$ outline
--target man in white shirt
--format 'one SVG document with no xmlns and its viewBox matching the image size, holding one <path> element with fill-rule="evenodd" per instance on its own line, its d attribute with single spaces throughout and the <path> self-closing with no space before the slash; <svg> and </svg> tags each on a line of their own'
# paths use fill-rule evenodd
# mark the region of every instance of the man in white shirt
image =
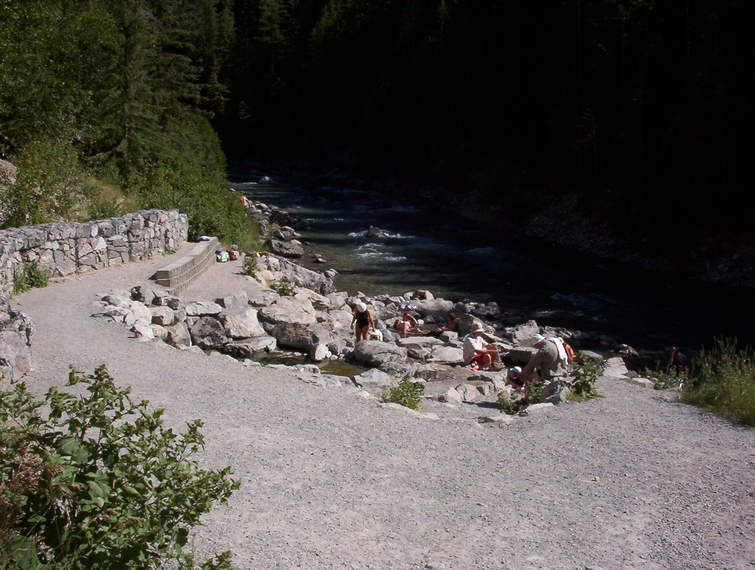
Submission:
<svg viewBox="0 0 755 570">
<path fill-rule="evenodd" d="M 486 343 L 481 337 L 484 329 L 479 326 L 468 335 L 463 344 L 463 359 L 465 364 L 470 364 L 474 367 L 479 367 L 483 369 L 487 369 L 491 367 L 499 351 L 497 347 Z"/>
</svg>

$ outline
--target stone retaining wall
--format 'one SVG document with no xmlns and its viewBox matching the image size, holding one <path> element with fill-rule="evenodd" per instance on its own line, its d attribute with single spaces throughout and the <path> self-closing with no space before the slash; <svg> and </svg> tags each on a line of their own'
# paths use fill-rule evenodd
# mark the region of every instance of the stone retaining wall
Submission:
<svg viewBox="0 0 755 570">
<path fill-rule="evenodd" d="M 12 307 L 6 299 L 12 293 L 15 274 L 23 269 L 24 264 L 34 262 L 53 277 L 57 277 L 86 272 L 150 257 L 154 254 L 176 249 L 188 238 L 188 216 L 175 211 L 149 210 L 103 220 L 78 223 L 56 223 L 0 230 L 0 380 L 16 381 L 31 368 L 31 341 L 33 326 L 29 318 Z"/>
<path fill-rule="evenodd" d="M 150 257 L 154 254 L 176 249 L 188 238 L 188 216 L 177 211 L 147 210 L 98 221 L 75 223 L 56 223 L 0 230 L 0 295 L 9 295 L 13 288 L 14 274 L 21 269 L 24 263 L 35 262 L 53 277 L 60 277 L 76 273 L 81 273 Z"/>
<path fill-rule="evenodd" d="M 171 294 L 177 295 L 185 290 L 191 283 L 195 279 L 216 261 L 215 251 L 219 246 L 219 240 L 213 236 L 210 240 L 197 243 L 186 255 L 170 264 L 159 269 L 155 275 L 156 282 L 169 290 Z"/>
</svg>

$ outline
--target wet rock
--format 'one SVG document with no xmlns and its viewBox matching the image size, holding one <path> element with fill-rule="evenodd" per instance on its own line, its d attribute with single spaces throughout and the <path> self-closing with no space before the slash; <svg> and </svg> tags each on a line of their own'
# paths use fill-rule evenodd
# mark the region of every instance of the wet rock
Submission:
<svg viewBox="0 0 755 570">
<path fill-rule="evenodd" d="M 356 346 L 351 356 L 356 361 L 369 366 L 377 367 L 388 361 L 395 360 L 401 361 L 405 360 L 407 353 L 406 349 L 391 343 L 367 340 L 369 341 L 360 341 Z"/>
<path fill-rule="evenodd" d="M 250 358 L 263 351 L 271 351 L 276 349 L 277 343 L 275 338 L 268 336 L 257 337 L 230 342 L 224 345 L 223 350 L 233 356 L 240 358 Z"/>
<path fill-rule="evenodd" d="M 326 344 L 318 343 L 319 344 L 312 345 L 309 350 L 309 358 L 312 360 L 317 362 L 328 359 L 333 355 Z"/>
<path fill-rule="evenodd" d="M 375 239 L 382 239 L 390 237 L 391 234 L 388 231 L 375 226 L 370 225 L 367 231 L 367 237 Z"/>
</svg>

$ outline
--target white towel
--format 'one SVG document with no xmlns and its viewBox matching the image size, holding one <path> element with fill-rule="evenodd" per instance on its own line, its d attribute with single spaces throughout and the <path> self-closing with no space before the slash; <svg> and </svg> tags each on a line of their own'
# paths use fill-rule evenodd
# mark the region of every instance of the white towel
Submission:
<svg viewBox="0 0 755 570">
<path fill-rule="evenodd" d="M 564 347 L 563 340 L 559 337 L 549 337 L 547 340 L 554 343 L 558 350 L 559 359 L 561 360 L 564 365 L 568 365 L 568 356 Z"/>
</svg>

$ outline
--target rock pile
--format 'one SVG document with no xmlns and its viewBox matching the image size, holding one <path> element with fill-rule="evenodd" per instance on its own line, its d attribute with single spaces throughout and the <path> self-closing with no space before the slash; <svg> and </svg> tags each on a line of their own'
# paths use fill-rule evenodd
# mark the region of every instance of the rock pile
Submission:
<svg viewBox="0 0 755 570">
<path fill-rule="evenodd" d="M 4 379 L 13 382 L 19 379 L 25 374 L 31 370 L 31 342 L 34 330 L 31 320 L 23 313 L 13 308 L 4 298 L 0 297 L 0 380 Z"/>
</svg>

